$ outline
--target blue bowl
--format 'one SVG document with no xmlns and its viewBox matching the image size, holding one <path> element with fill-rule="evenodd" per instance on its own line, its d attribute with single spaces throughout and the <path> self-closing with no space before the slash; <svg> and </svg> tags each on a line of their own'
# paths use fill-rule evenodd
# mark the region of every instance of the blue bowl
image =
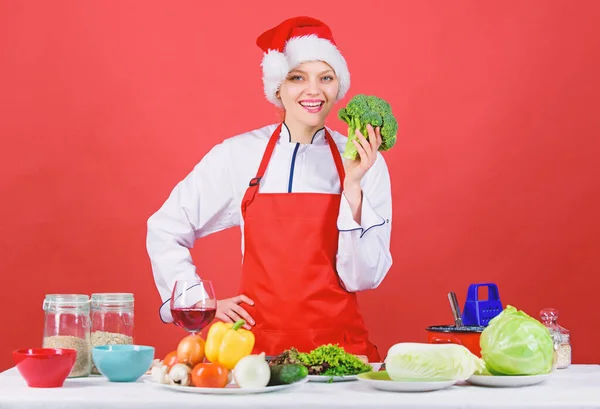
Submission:
<svg viewBox="0 0 600 409">
<path fill-rule="evenodd" d="M 155 348 L 150 346 L 130 345 L 106 345 L 93 347 L 92 354 L 94 363 L 100 373 L 112 382 L 135 382 L 149 369 L 154 358 L 155 352 Z"/>
</svg>

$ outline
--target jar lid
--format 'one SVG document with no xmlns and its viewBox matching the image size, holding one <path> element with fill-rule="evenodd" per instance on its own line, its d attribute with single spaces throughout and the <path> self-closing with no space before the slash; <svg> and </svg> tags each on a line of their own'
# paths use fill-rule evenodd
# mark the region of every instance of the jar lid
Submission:
<svg viewBox="0 0 600 409">
<path fill-rule="evenodd" d="M 51 307 L 56 308 L 83 308 L 88 307 L 90 303 L 90 299 L 88 295 L 82 294 L 46 294 L 43 304 L 44 311 L 45 310 Z"/>
<path fill-rule="evenodd" d="M 45 299 L 52 302 L 57 303 L 87 303 L 90 299 L 88 295 L 84 294 L 46 294 Z"/>
<path fill-rule="evenodd" d="M 540 311 L 540 316 L 542 323 L 547 324 L 551 324 L 556 322 L 558 318 L 559 314 L 559 310 L 552 308 L 545 308 Z"/>
<path fill-rule="evenodd" d="M 133 301 L 134 299 L 134 294 L 132 293 L 94 293 L 90 296 L 92 300 L 125 301 Z"/>
<path fill-rule="evenodd" d="M 119 305 L 126 304 L 134 302 L 134 294 L 130 293 L 93 293 L 91 297 L 92 306 L 95 307 L 102 305 Z"/>
</svg>

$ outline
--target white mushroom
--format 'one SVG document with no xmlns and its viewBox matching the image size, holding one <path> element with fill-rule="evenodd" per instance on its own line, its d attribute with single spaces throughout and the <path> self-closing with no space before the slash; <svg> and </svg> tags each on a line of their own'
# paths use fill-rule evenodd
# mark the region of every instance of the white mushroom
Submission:
<svg viewBox="0 0 600 409">
<path fill-rule="evenodd" d="M 191 369 L 185 364 L 179 363 L 172 366 L 168 374 L 170 384 L 182 386 L 190 386 L 190 377 Z"/>
<path fill-rule="evenodd" d="M 153 380 L 154 381 L 161 384 L 169 384 L 170 379 L 169 378 L 168 372 L 168 368 L 165 364 L 160 366 L 153 366 L 151 370 L 151 376 Z"/>
</svg>

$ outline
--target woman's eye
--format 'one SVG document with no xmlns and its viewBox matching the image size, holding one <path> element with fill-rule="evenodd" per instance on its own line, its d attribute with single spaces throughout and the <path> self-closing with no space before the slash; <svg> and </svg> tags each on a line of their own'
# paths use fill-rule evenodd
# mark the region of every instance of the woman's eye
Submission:
<svg viewBox="0 0 600 409">
<path fill-rule="evenodd" d="M 333 81 L 334 77 L 333 79 L 333 76 L 331 76 L 327 75 L 329 76 L 325 76 L 324 75 L 323 80 L 328 81 Z"/>
<path fill-rule="evenodd" d="M 294 75 L 290 77 L 290 80 L 295 81 L 303 80 L 301 79 L 303 78 L 299 75 Z"/>
</svg>

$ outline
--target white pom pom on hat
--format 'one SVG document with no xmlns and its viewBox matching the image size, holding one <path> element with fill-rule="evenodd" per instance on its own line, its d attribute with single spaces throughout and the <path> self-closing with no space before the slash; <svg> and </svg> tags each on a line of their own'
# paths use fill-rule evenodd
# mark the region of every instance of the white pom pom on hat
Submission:
<svg viewBox="0 0 600 409">
<path fill-rule="evenodd" d="M 281 84 L 285 79 L 290 70 L 304 62 L 313 61 L 322 61 L 328 63 L 335 72 L 339 82 L 338 99 L 342 99 L 350 88 L 350 75 L 346 61 L 336 46 L 331 30 L 325 23 L 311 17 L 301 16 L 287 19 L 275 27 L 268 30 L 258 37 L 256 43 L 262 49 L 264 53 L 261 65 L 263 74 L 264 93 L 268 101 L 280 107 L 282 106 L 281 102 L 277 97 L 277 92 Z"/>
</svg>

